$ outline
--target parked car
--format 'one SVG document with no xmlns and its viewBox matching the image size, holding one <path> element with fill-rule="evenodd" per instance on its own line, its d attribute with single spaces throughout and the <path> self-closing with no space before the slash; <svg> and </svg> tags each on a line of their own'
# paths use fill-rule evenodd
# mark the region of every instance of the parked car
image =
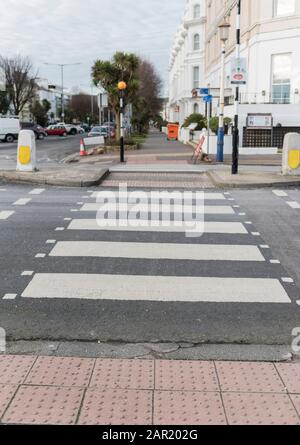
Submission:
<svg viewBox="0 0 300 445">
<path fill-rule="evenodd" d="M 24 129 L 32 130 L 35 134 L 36 139 L 42 140 L 43 139 L 48 136 L 48 134 L 46 130 L 41 126 L 33 123 L 28 122 L 24 122 L 22 123 L 21 124 L 21 128 Z"/>
<path fill-rule="evenodd" d="M 82 134 L 85 132 L 83 128 L 79 125 L 75 124 L 66 124 L 61 122 L 56 125 L 60 125 L 65 127 L 68 133 L 68 134 L 73 135 Z"/>
<path fill-rule="evenodd" d="M 47 134 L 50 136 L 62 136 L 66 137 L 68 134 L 67 130 L 65 126 L 57 125 L 50 125 L 46 130 Z"/>
<path fill-rule="evenodd" d="M 109 136 L 109 129 L 108 127 L 100 126 L 96 126 L 98 127 L 93 127 L 91 131 L 88 133 L 88 137 L 92 137 L 103 136 L 108 138 Z"/>
<path fill-rule="evenodd" d="M 111 138 L 115 138 L 116 136 L 116 129 L 113 127 L 109 125 L 104 125 L 106 124 L 102 125 L 102 128 L 106 128 L 108 132 L 109 137 Z"/>
<path fill-rule="evenodd" d="M 21 129 L 20 121 L 19 118 L 15 117 L 0 117 L 0 140 L 3 142 L 9 142 L 9 143 L 13 142 L 18 139 L 18 136 Z"/>
</svg>

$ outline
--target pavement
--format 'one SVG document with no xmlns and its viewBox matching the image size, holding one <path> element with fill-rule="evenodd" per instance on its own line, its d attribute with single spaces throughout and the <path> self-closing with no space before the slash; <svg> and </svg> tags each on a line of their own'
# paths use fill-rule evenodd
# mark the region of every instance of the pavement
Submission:
<svg viewBox="0 0 300 445">
<path fill-rule="evenodd" d="M 278 363 L 180 361 L 150 360 L 115 360 L 107 359 L 2 355 L 0 359 L 0 423 L 18 425 L 161 425 L 169 426 L 200 425 L 300 425 L 300 364 Z"/>
</svg>

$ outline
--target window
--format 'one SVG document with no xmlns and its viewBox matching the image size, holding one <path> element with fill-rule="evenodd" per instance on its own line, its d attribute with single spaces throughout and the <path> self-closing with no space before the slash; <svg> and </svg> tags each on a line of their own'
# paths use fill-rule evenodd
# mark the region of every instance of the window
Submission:
<svg viewBox="0 0 300 445">
<path fill-rule="evenodd" d="M 272 55 L 272 101 L 275 103 L 290 103 L 291 87 L 292 62 L 292 58 L 291 54 L 285 54 Z"/>
<path fill-rule="evenodd" d="M 274 16 L 276 17 L 293 15 L 295 12 L 295 0 L 274 0 Z"/>
<path fill-rule="evenodd" d="M 196 102 L 193 107 L 193 113 L 195 114 L 199 114 L 199 106 Z"/>
<path fill-rule="evenodd" d="M 199 34 L 195 34 L 194 37 L 193 47 L 194 51 L 196 51 L 200 50 L 200 36 Z"/>
<path fill-rule="evenodd" d="M 200 70 L 198 66 L 195 66 L 193 69 L 193 87 L 194 89 L 199 88 L 199 82 Z"/>
<path fill-rule="evenodd" d="M 196 4 L 194 7 L 194 12 L 193 16 L 195 20 L 196 19 L 200 18 L 201 9 L 199 4 Z"/>
</svg>

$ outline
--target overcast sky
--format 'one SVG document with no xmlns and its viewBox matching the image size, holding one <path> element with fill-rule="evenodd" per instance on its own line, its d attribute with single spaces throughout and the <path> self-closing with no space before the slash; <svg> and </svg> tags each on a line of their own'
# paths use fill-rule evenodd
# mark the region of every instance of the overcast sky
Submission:
<svg viewBox="0 0 300 445">
<path fill-rule="evenodd" d="M 96 58 L 109 59 L 116 50 L 134 52 L 151 60 L 155 65 L 163 78 L 167 79 L 167 70 L 170 50 L 176 30 L 183 14 L 185 0 L 0 0 L 1 10 L 0 43 L 0 54 L 5 55 L 21 54 L 30 56 L 39 72 L 39 76 L 48 78 L 50 83 L 59 83 L 58 68 L 43 65 L 43 62 L 56 63 L 65 63 L 82 62 L 81 66 L 66 68 L 65 75 L 66 87 L 89 85 L 91 66 Z"/>
</svg>

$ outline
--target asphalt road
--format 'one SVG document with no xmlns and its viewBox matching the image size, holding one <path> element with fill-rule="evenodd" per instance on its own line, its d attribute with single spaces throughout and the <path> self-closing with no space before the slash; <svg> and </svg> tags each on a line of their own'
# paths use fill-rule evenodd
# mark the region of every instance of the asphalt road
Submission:
<svg viewBox="0 0 300 445">
<path fill-rule="evenodd" d="M 300 299 L 300 210 L 292 208 L 288 202 L 300 202 L 300 190 L 288 190 L 285 197 L 276 196 L 272 190 L 235 190 L 228 194 L 222 190 L 210 190 L 217 198 L 207 202 L 206 227 L 212 227 L 214 223 L 220 223 L 224 233 L 206 233 L 200 238 L 187 238 L 184 233 L 166 230 L 106 230 L 88 229 L 86 219 L 95 224 L 95 211 L 84 209 L 83 204 L 95 204 L 96 199 L 89 190 L 58 188 L 47 188 L 40 190 L 24 185 L 0 184 L 0 290 L 0 326 L 6 329 L 9 340 L 62 340 L 141 342 L 185 342 L 215 344 L 288 345 L 292 343 L 292 330 L 300 325 L 300 307 L 297 303 Z M 115 242 L 128 243 L 125 254 L 121 254 L 122 247 Z M 225 233 L 229 228 L 238 227 L 237 233 Z M 52 249 L 62 249 L 63 254 L 53 253 Z M 69 230 L 72 224 L 77 226 L 77 230 Z M 72 245 L 60 244 L 68 240 Z M 92 242 L 84 245 L 75 242 Z"/>
<path fill-rule="evenodd" d="M 37 162 L 41 165 L 60 162 L 63 159 L 69 155 L 74 153 L 79 152 L 80 142 L 80 138 L 83 136 L 76 135 L 78 136 L 59 137 L 53 136 L 37 141 Z M 10 166 L 14 166 L 17 158 L 17 142 L 11 144 L 0 142 L 0 164 L 2 169 L 9 168 Z"/>
</svg>

